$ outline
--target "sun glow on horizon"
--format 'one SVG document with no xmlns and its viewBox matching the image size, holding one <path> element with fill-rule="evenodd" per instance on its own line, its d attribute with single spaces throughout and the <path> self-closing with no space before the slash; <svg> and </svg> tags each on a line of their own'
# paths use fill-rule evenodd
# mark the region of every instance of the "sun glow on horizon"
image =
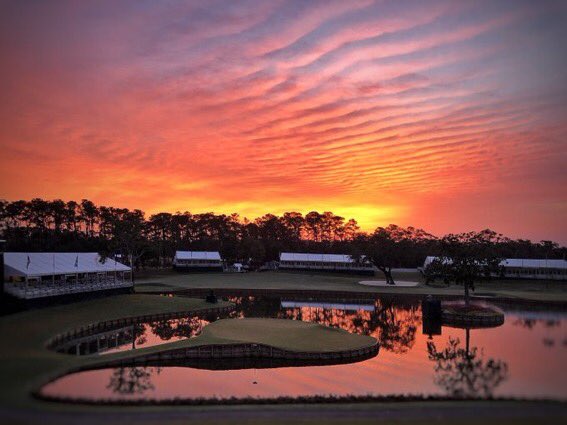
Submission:
<svg viewBox="0 0 567 425">
<path fill-rule="evenodd" d="M 268 213 L 327 211 L 356 220 L 364 231 L 393 223 L 416 226 L 437 234 L 490 227 L 511 236 L 567 242 L 567 181 L 566 64 L 561 41 L 567 38 L 567 11 L 560 1 L 487 1 L 375 2 L 371 1 L 271 2 L 213 0 L 205 4 L 201 2 L 141 4 L 137 2 L 81 3 L 71 8 L 64 2 L 35 3 L 15 2 L 6 4 L 0 17 L 1 56 L 0 85 L 5 100 L 0 106 L 0 197 L 9 200 L 34 198 L 90 199 L 97 204 L 142 209 L 148 214 L 164 211 L 235 213 L 252 219 Z"/>
</svg>

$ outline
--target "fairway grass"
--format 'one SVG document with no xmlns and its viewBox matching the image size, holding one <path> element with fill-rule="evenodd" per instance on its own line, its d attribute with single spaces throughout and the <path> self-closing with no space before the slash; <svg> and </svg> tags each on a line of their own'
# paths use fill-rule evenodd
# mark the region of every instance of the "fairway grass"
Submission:
<svg viewBox="0 0 567 425">
<path fill-rule="evenodd" d="M 276 271 L 266 272 L 234 273 L 179 273 L 172 271 L 162 271 L 153 275 L 148 273 L 142 278 L 137 278 L 135 288 L 137 293 L 174 293 L 180 291 L 193 289 L 254 290 L 285 290 L 308 291 L 353 292 L 374 295 L 413 295 L 420 296 L 431 295 L 455 297 L 464 297 L 463 287 L 458 285 L 445 286 L 438 283 L 431 286 L 425 285 L 422 276 L 417 272 L 396 272 L 393 277 L 399 282 L 419 282 L 417 286 L 390 285 L 386 286 L 368 286 L 359 284 L 361 277 L 356 275 L 343 275 L 327 273 L 303 273 Z M 475 283 L 475 294 L 484 297 L 512 301 L 526 301 L 536 303 L 567 303 L 567 283 L 558 281 L 514 280 L 494 280 Z M 382 277 L 377 275 L 378 280 Z"/>
</svg>

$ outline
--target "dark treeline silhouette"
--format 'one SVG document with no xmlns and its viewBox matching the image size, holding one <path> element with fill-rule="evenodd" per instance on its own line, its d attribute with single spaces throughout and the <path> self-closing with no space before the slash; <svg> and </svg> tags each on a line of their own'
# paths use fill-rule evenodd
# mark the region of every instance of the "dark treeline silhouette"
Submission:
<svg viewBox="0 0 567 425">
<path fill-rule="evenodd" d="M 341 217 L 329 212 L 310 212 L 304 215 L 297 212 L 288 212 L 278 216 L 270 213 L 251 221 L 236 214 L 229 215 L 209 213 L 193 214 L 186 212 L 152 214 L 148 218 L 142 210 L 99 206 L 86 199 L 81 201 L 45 200 L 37 198 L 28 201 L 0 201 L 0 237 L 7 240 L 7 251 L 94 251 L 106 254 L 122 254 L 124 262 L 140 266 L 169 266 L 175 250 L 218 250 L 227 261 L 251 261 L 251 265 L 260 265 L 267 261 L 277 260 L 281 251 L 335 253 L 346 253 L 358 258 L 364 254 L 388 277 L 392 267 L 415 267 L 421 265 L 427 255 L 437 255 L 442 251 L 441 240 L 419 228 L 394 226 L 380 227 L 370 233 L 361 232 L 355 220 Z M 477 233 L 498 241 L 494 245 L 500 257 L 531 258 L 565 258 L 567 249 L 549 241 L 534 243 L 528 240 L 512 240 L 489 230 Z"/>
</svg>

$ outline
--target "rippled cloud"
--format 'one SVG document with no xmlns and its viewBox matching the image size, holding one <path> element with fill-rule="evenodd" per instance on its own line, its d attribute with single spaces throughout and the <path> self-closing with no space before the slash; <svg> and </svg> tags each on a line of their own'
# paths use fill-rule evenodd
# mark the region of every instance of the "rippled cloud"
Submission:
<svg viewBox="0 0 567 425">
<path fill-rule="evenodd" d="M 3 159 L 0 174 L 0 196 L 9 199 L 35 197 L 90 198 L 97 202 L 148 210 L 238 212 L 252 217 L 267 212 L 329 210 L 358 219 L 366 230 L 392 222 L 417 225 L 438 233 L 490 227 L 517 237 L 546 238 L 567 242 L 567 230 L 561 217 L 567 216 L 567 102 L 566 7 L 563 1 L 494 1 L 213 1 L 173 2 L 133 1 L 110 2 L 35 2 L 3 1 L 0 6 L 0 91 L 0 149 Z"/>
</svg>

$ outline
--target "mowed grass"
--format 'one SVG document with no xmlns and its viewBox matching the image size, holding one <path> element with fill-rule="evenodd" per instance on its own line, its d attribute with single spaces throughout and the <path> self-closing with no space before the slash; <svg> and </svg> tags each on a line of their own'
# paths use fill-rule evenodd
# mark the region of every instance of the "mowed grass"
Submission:
<svg viewBox="0 0 567 425">
<path fill-rule="evenodd" d="M 2 341 L 0 349 L 0 374 L 2 381 L 0 388 L 0 406 L 21 407 L 30 407 L 40 404 L 29 395 L 43 382 L 68 370 L 104 361 L 101 356 L 74 356 L 54 352 L 46 348 L 46 342 L 52 337 L 61 332 L 73 330 L 92 323 L 146 315 L 183 312 L 194 312 L 210 308 L 211 304 L 199 299 L 166 297 L 147 295 L 121 295 L 116 296 L 28 311 L 0 318 L 0 336 Z M 131 352 L 107 355 L 107 359 L 126 356 L 133 356 Z M 213 307 L 227 306 L 230 304 L 221 302 Z"/>
<path fill-rule="evenodd" d="M 259 318 L 248 318 L 244 319 L 226 319 L 217 321 L 205 327 L 201 335 L 194 339 L 193 342 L 202 344 L 214 340 L 222 340 L 263 344 L 295 352 L 333 352 L 359 349 L 373 346 L 377 343 L 374 338 L 367 336 L 352 334 L 342 329 L 326 327 L 315 323 L 290 320 Z"/>
<path fill-rule="evenodd" d="M 327 290 L 332 291 L 348 291 L 378 293 L 377 287 L 370 287 L 358 284 L 362 280 L 384 279 L 381 275 L 370 276 L 346 274 L 305 272 L 288 272 L 280 271 L 237 273 L 208 272 L 198 273 L 184 273 L 171 270 L 163 271 L 156 272 L 146 272 L 136 277 L 136 292 L 163 292 L 195 288 L 216 289 L 214 288 L 257 289 Z M 396 279 L 422 282 L 421 275 L 417 272 L 404 272 L 395 274 Z"/>
<path fill-rule="evenodd" d="M 195 288 L 220 289 L 314 290 L 331 291 L 344 291 L 374 294 L 438 295 L 463 296 L 463 286 L 453 285 L 447 287 L 440 282 L 427 286 L 419 272 L 396 272 L 393 277 L 399 281 L 416 281 L 421 283 L 415 287 L 398 287 L 394 286 L 382 287 L 365 286 L 357 283 L 362 280 L 380 280 L 384 277 L 377 273 L 375 277 L 352 275 L 343 275 L 327 273 L 293 272 L 274 271 L 268 272 L 233 273 L 179 273 L 171 270 L 154 273 L 142 273 L 136 280 L 136 292 L 172 292 Z M 528 280 L 492 280 L 477 282 L 473 294 L 503 298 L 547 302 L 567 302 L 567 282 Z"/>
</svg>

